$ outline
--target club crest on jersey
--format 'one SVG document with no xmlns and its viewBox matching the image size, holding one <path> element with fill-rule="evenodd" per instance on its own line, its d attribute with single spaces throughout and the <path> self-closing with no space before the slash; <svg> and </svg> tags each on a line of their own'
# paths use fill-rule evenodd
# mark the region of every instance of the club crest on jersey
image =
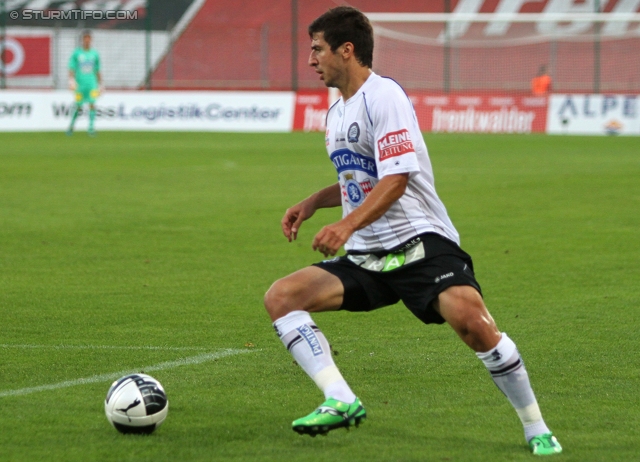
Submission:
<svg viewBox="0 0 640 462">
<path fill-rule="evenodd" d="M 393 157 L 402 155 L 409 152 L 415 152 L 414 147 L 407 129 L 403 129 L 401 130 L 387 133 L 377 141 L 378 148 L 380 155 L 380 161 Z"/>
<path fill-rule="evenodd" d="M 346 198 L 349 203 L 353 206 L 358 206 L 364 201 L 365 195 L 361 188 L 359 183 L 353 179 L 349 179 L 345 182 L 344 189 Z"/>
<path fill-rule="evenodd" d="M 359 126 L 357 122 L 353 122 L 349 127 L 347 134 L 348 142 L 351 143 L 357 143 L 359 139 L 360 134 L 360 130 Z"/>
<path fill-rule="evenodd" d="M 373 188 L 373 185 L 369 179 L 362 182 L 357 182 L 352 175 L 348 173 L 343 176 L 345 181 L 341 188 L 342 194 L 346 201 L 353 206 L 357 206 L 363 202 Z"/>
</svg>

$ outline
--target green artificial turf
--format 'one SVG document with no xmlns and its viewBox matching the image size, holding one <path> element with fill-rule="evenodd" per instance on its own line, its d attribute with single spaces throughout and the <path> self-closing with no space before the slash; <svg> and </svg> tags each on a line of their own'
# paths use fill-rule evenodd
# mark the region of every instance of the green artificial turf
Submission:
<svg viewBox="0 0 640 462">
<path fill-rule="evenodd" d="M 322 258 L 311 250 L 312 237 L 323 225 L 340 218 L 340 209 L 320 211 L 300 229 L 299 241 L 289 244 L 282 235 L 279 223 L 285 208 L 337 179 L 319 134 L 104 133 L 92 140 L 80 132 L 69 139 L 60 133 L 0 134 L 0 461 L 257 461 L 512 461 L 531 460 L 516 413 L 492 382 L 483 365 L 447 326 L 423 326 L 401 304 L 366 314 L 332 313 L 313 315 L 336 351 L 336 363 L 367 408 L 369 418 L 359 430 L 333 432 L 326 437 L 301 437 L 290 430 L 290 421 L 309 412 L 323 400 L 322 395 L 294 362 L 275 335 L 261 300 L 272 281 Z M 526 363 L 545 419 L 566 450 L 559 461 L 632 461 L 640 455 L 640 342 L 637 330 L 640 323 L 640 151 L 638 138 L 426 134 L 439 192 L 473 260 L 489 308 L 500 328 L 514 338 Z M 109 425 L 102 409 L 105 394 L 118 372 L 146 370 L 163 383 L 171 404 L 166 422 L 151 436 L 120 435 Z M 217 353 L 229 349 L 233 355 L 212 359 Z"/>
</svg>

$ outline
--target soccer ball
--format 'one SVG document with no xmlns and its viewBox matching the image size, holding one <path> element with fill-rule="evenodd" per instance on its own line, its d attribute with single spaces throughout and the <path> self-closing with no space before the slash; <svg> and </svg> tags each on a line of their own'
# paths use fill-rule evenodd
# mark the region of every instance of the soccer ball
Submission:
<svg viewBox="0 0 640 462">
<path fill-rule="evenodd" d="M 142 373 L 124 376 L 113 383 L 108 391 L 105 401 L 105 411 L 107 419 L 116 429 L 122 433 L 151 434 L 165 419 L 168 412 L 168 401 L 164 390 L 161 384 L 151 376 Z"/>
</svg>

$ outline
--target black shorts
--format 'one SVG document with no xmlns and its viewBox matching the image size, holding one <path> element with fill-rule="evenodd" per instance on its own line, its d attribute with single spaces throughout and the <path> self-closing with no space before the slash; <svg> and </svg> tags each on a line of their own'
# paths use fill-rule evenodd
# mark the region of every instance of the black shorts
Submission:
<svg viewBox="0 0 640 462">
<path fill-rule="evenodd" d="M 350 311 L 369 311 L 394 304 L 401 300 L 414 315 L 426 324 L 432 323 L 441 324 L 445 321 L 432 305 L 439 294 L 451 286 L 464 285 L 473 286 L 481 295 L 481 289 L 474 276 L 472 258 L 454 242 L 436 233 L 425 233 L 403 244 L 390 252 L 369 254 L 352 252 L 340 257 L 314 264 L 338 277 L 344 285 L 344 298 L 340 309 Z"/>
</svg>

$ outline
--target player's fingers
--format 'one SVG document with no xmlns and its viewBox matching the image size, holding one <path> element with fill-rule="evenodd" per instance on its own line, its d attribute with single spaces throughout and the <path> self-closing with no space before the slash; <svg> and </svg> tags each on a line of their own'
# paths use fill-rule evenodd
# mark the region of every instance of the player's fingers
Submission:
<svg viewBox="0 0 640 462">
<path fill-rule="evenodd" d="M 331 255 L 331 246 L 328 241 L 326 228 L 323 228 L 315 237 L 312 246 L 313 250 L 317 250 L 325 256 Z"/>
<path fill-rule="evenodd" d="M 281 228 L 284 235 L 284 236 L 290 240 L 290 231 L 288 223 L 285 223 L 283 220 L 281 223 Z"/>
<path fill-rule="evenodd" d="M 292 225 L 291 227 L 292 237 L 294 240 L 297 239 L 297 235 L 298 231 L 304 220 L 303 219 L 301 215 L 298 215 L 298 216 L 296 220 Z"/>
<path fill-rule="evenodd" d="M 294 218 L 291 213 L 287 210 L 287 211 L 281 221 L 281 227 L 284 235 L 291 243 L 292 224 L 292 220 L 293 222 Z"/>
<path fill-rule="evenodd" d="M 312 244 L 312 248 L 314 251 L 319 250 L 320 246 L 317 240 L 317 237 L 313 240 Z"/>
</svg>

